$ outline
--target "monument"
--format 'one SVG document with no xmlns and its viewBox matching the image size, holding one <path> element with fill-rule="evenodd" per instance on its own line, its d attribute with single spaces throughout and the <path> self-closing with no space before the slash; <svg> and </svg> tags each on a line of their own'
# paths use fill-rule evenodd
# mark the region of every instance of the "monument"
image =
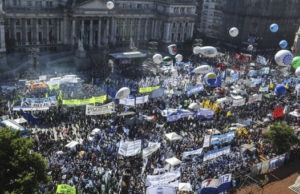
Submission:
<svg viewBox="0 0 300 194">
<path fill-rule="evenodd" d="M 85 50 L 81 39 L 79 39 L 78 42 L 78 47 L 75 54 L 77 56 L 75 57 L 82 58 L 86 58 L 86 51 Z"/>
</svg>

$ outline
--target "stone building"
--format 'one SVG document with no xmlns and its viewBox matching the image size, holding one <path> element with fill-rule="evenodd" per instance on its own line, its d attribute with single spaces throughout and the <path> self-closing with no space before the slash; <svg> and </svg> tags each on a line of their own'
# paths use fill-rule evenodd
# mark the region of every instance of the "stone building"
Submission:
<svg viewBox="0 0 300 194">
<path fill-rule="evenodd" d="M 138 44 L 152 40 L 164 43 L 181 43 L 187 40 L 192 39 L 196 16 L 196 0 L 138 0 L 134 1 L 124 0 L 115 0 L 115 5 L 114 9 L 110 10 L 106 7 L 106 0 L 3 0 L 3 11 L 0 15 L 0 52 L 4 52 L 9 45 L 5 45 L 5 41 L 14 44 L 14 48 L 21 50 L 28 47 L 37 46 L 41 48 L 66 47 L 76 47 L 79 39 L 83 41 L 85 48 L 94 49 L 104 47 L 108 45 L 121 45 L 129 42 L 131 38 Z"/>
</svg>

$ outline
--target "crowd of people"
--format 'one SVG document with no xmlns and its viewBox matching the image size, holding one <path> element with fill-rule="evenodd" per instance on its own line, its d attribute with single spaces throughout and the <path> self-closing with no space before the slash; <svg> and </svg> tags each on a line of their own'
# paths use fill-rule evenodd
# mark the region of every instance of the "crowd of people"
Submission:
<svg viewBox="0 0 300 194">
<path fill-rule="evenodd" d="M 233 179 L 251 171 L 250 167 L 262 161 L 261 157 L 270 159 L 276 155 L 270 143 L 264 141 L 263 132 L 272 118 L 273 111 L 276 106 L 286 107 L 286 114 L 276 120 L 284 120 L 291 125 L 299 125 L 299 120 L 290 117 L 287 113 L 297 108 L 297 93 L 295 89 L 299 79 L 293 79 L 285 84 L 287 90 L 285 94 L 280 96 L 273 95 L 275 89 L 270 87 L 269 92 L 258 92 L 261 85 L 282 84 L 285 79 L 293 77 L 291 71 L 286 78 L 280 73 L 280 69 L 273 65 L 271 59 L 267 64 L 263 65 L 257 63 L 254 56 L 246 60 L 238 60 L 231 54 L 227 54 L 213 59 L 202 58 L 201 61 L 192 62 L 182 66 L 174 65 L 176 72 L 176 77 L 172 72 L 138 80 L 131 80 L 127 78 L 111 79 L 109 83 L 104 83 L 97 85 L 85 82 L 85 77 L 81 76 L 83 82 L 76 84 L 62 84 L 58 90 L 42 89 L 32 91 L 27 87 L 16 86 L 13 90 L 1 91 L 1 115 L 8 115 L 12 119 L 22 117 L 19 111 L 13 111 L 12 107 L 21 103 L 21 97 L 27 97 L 42 98 L 46 96 L 58 96 L 62 92 L 62 98 L 58 100 L 58 105 L 45 111 L 34 111 L 30 113 L 39 118 L 39 123 L 34 125 L 30 123 L 23 124 L 26 128 L 31 130 L 31 136 L 35 141 L 35 151 L 41 153 L 46 159 L 48 163 L 48 175 L 52 177 L 51 182 L 46 185 L 40 185 L 47 191 L 54 192 L 58 184 L 67 184 L 75 187 L 78 193 L 146 193 L 148 175 L 162 174 L 171 170 L 180 171 L 180 176 L 178 182 L 191 183 L 194 192 L 200 190 L 202 181 L 211 178 L 217 178 L 224 174 L 232 173 Z M 159 86 L 165 89 L 164 95 L 154 98 L 150 98 L 147 102 L 133 106 L 128 106 L 115 103 L 115 112 L 110 114 L 91 116 L 85 114 L 85 106 L 66 106 L 62 104 L 62 99 L 84 99 L 94 96 L 107 95 L 107 88 L 136 87 L 144 87 Z M 247 93 L 242 95 L 246 103 L 233 107 L 231 103 L 225 104 L 215 109 L 213 118 L 186 117 L 169 123 L 161 111 L 167 109 L 189 109 L 189 104 L 196 103 L 205 108 L 203 102 L 208 101 L 213 105 L 218 99 L 231 95 L 232 87 L 238 85 Z M 220 87 L 224 92 L 217 92 L 216 87 L 204 86 L 204 90 L 190 96 L 186 93 L 190 87 L 204 83 L 204 76 L 191 73 L 191 69 L 204 62 L 212 66 L 214 72 L 222 77 L 223 82 Z M 120 141 L 133 141 L 142 140 L 142 150 L 148 147 L 150 141 L 160 143 L 160 149 L 144 159 L 141 153 L 134 156 L 126 157 L 119 154 Z M 203 146 L 205 135 L 223 134 L 230 131 L 233 123 L 241 123 L 246 132 L 238 135 L 237 128 L 235 137 L 232 141 L 217 145 Z M 246 80 L 252 80 L 248 74 L 250 63 L 257 64 L 253 69 L 258 70 L 264 66 L 270 67 L 270 73 L 255 77 L 264 80 L 253 87 L 242 83 Z M 207 161 L 203 161 L 203 153 L 229 145 L 231 152 Z M 174 132 L 181 136 L 182 140 L 172 141 L 165 138 L 165 134 Z M 245 144 L 253 144 L 257 149 L 253 152 L 241 152 L 241 146 Z M 182 153 L 203 148 L 202 154 L 189 156 L 183 159 Z M 239 73 L 239 79 L 234 82 L 225 82 L 226 77 L 231 77 L 230 70 Z M 181 160 L 181 165 L 171 166 L 166 163 L 166 159 L 175 157 Z M 253 94 L 263 94 L 262 99 L 252 103 L 247 103 Z M 65 146 L 73 140 L 79 143 L 71 148 Z M 113 96 L 108 96 L 107 103 L 111 101 L 116 102 Z M 248 125 L 243 124 L 244 120 L 251 120 L 252 124 Z M 91 132 L 96 128 L 101 130 L 95 134 Z M 146 95 L 137 92 L 134 97 Z"/>
</svg>

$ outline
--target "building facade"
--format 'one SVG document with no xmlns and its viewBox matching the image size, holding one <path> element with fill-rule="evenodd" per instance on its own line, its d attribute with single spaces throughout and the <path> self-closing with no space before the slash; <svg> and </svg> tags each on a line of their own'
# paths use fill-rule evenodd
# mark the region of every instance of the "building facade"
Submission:
<svg viewBox="0 0 300 194">
<path fill-rule="evenodd" d="M 132 39 L 138 43 L 153 40 L 165 43 L 181 43 L 192 38 L 196 16 L 196 0 L 138 0 L 134 1 L 122 0 L 115 0 L 115 5 L 114 9 L 110 10 L 106 7 L 106 0 L 3 0 L 3 11 L 0 17 L 0 51 L 3 52 L 8 45 L 2 44 L 2 34 L 5 41 L 14 44 L 15 48 L 21 49 L 34 46 L 43 47 L 70 46 L 76 47 L 78 40 L 82 40 L 85 48 L 100 48 L 109 45 L 119 45 Z"/>
<path fill-rule="evenodd" d="M 293 49 L 294 56 L 300 56 L 300 26 L 298 30 L 296 33 L 294 41 L 293 47 L 292 51 Z"/>
</svg>

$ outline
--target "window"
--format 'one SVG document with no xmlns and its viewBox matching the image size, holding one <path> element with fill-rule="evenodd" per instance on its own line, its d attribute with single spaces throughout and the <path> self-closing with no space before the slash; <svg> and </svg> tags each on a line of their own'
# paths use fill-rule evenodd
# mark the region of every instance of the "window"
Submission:
<svg viewBox="0 0 300 194">
<path fill-rule="evenodd" d="M 17 0 L 13 0 L 13 6 L 17 6 Z"/>
<path fill-rule="evenodd" d="M 49 19 L 49 25 L 52 25 L 52 21 L 53 20 Z"/>
<path fill-rule="evenodd" d="M 16 25 L 20 25 L 20 20 L 18 18 L 16 21 Z"/>
<path fill-rule="evenodd" d="M 21 41 L 21 34 L 22 33 L 18 32 L 16 34 L 16 41 L 19 42 Z"/>
<path fill-rule="evenodd" d="M 42 2 L 40 1 L 36 1 L 36 6 L 37 8 L 41 8 L 42 6 Z"/>
<path fill-rule="evenodd" d="M 27 19 L 27 25 L 31 25 L 31 19 Z"/>
<path fill-rule="evenodd" d="M 48 8 L 52 8 L 53 4 L 53 2 L 52 1 L 48 1 L 47 0 L 46 5 Z"/>
<path fill-rule="evenodd" d="M 42 25 L 41 19 L 38 19 L 38 25 Z"/>
<path fill-rule="evenodd" d="M 184 8 L 180 8 L 180 13 L 183 14 L 184 12 Z"/>
<path fill-rule="evenodd" d="M 42 42 L 42 32 L 39 32 L 39 42 Z"/>
<path fill-rule="evenodd" d="M 141 4 L 137 4 L 137 8 L 140 9 L 142 8 L 142 5 Z"/>
<path fill-rule="evenodd" d="M 27 1 L 27 6 L 30 7 L 32 6 L 32 1 Z"/>
</svg>

